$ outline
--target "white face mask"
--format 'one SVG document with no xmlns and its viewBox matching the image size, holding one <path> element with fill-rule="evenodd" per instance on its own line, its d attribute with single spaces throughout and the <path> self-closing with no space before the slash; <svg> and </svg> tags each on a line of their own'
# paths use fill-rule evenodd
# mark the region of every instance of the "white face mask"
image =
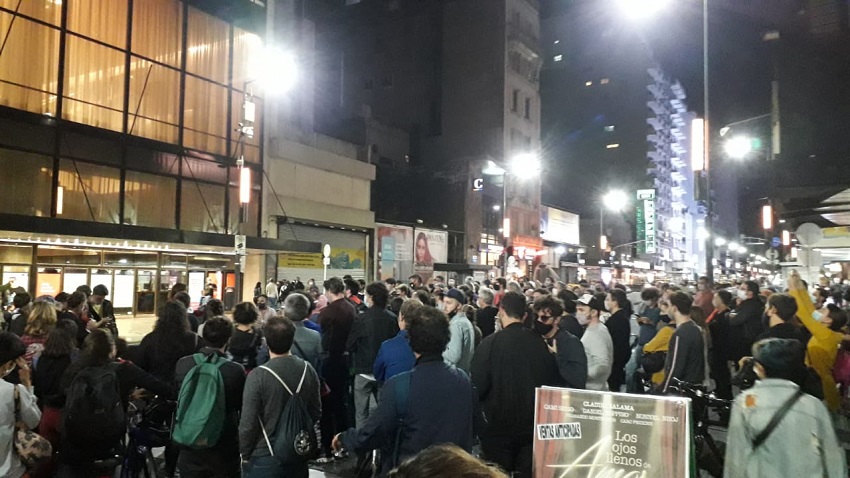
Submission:
<svg viewBox="0 0 850 478">
<path fill-rule="evenodd" d="M 820 322 L 823 318 L 823 314 L 819 311 L 814 311 L 812 314 L 813 319 L 816 321 Z"/>
<path fill-rule="evenodd" d="M 746 300 L 747 298 L 747 291 L 739 289 L 738 289 L 737 293 L 737 297 L 742 300 Z"/>
<path fill-rule="evenodd" d="M 578 311 L 575 315 L 577 320 L 579 324 L 583 326 L 588 324 L 591 320 L 589 314 L 582 313 Z"/>
</svg>

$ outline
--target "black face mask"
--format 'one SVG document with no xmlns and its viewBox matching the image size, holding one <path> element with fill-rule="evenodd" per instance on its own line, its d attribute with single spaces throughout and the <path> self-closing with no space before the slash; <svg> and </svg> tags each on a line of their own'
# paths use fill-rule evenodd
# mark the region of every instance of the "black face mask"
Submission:
<svg viewBox="0 0 850 478">
<path fill-rule="evenodd" d="M 259 309 L 263 310 L 267 308 L 267 304 L 265 303 L 260 303 L 258 304 L 257 304 Z"/>
<path fill-rule="evenodd" d="M 551 332 L 554 327 L 554 324 L 545 324 L 535 319 L 533 326 L 533 330 L 542 336 L 544 336 Z"/>
</svg>

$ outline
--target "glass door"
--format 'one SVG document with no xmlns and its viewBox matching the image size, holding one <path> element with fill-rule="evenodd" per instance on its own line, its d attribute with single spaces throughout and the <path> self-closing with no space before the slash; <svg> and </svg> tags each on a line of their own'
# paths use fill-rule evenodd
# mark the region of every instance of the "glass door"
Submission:
<svg viewBox="0 0 850 478">
<path fill-rule="evenodd" d="M 157 274 L 157 270 L 145 270 L 141 269 L 137 270 L 136 291 L 136 315 L 145 314 L 154 314 L 155 310 L 156 278 Z"/>
<path fill-rule="evenodd" d="M 135 272 L 133 269 L 115 270 L 114 283 L 114 288 L 111 292 L 111 298 L 116 317 L 129 315 L 133 315 L 135 284 Z"/>
</svg>

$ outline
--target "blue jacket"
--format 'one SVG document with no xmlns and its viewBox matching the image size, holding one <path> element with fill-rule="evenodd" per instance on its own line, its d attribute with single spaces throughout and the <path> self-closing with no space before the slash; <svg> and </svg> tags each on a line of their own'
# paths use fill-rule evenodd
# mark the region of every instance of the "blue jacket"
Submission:
<svg viewBox="0 0 850 478">
<path fill-rule="evenodd" d="M 401 330 L 395 337 L 384 341 L 381 345 L 374 363 L 373 370 L 373 374 L 376 380 L 381 383 L 401 373 L 412 370 L 416 360 L 409 343 L 408 335 L 406 330 Z"/>
<path fill-rule="evenodd" d="M 441 356 L 420 357 L 410 374 L 408 397 L 405 409 L 399 452 L 399 462 L 434 444 L 452 443 L 471 453 L 474 439 L 483 424 L 483 416 L 479 409 L 477 394 L 467 374 L 461 370 L 444 363 Z M 371 414 L 364 426 L 359 429 L 351 429 L 341 434 L 340 439 L 345 449 L 361 452 L 377 449 L 382 449 L 381 476 L 385 476 L 394 466 L 393 460 L 395 440 L 399 419 L 397 413 L 396 382 L 406 377 L 397 376 L 387 381 L 381 390 L 376 411 Z"/>
</svg>

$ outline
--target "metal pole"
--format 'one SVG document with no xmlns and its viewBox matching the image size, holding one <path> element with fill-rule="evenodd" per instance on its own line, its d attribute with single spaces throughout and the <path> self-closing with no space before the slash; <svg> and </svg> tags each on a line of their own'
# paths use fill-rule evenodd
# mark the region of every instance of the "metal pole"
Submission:
<svg viewBox="0 0 850 478">
<path fill-rule="evenodd" d="M 710 148 L 711 142 L 709 114 L 709 33 L 708 10 L 708 0 L 703 0 L 703 56 L 704 108 L 704 131 L 705 144 L 704 148 L 705 160 L 705 179 L 706 211 L 705 224 L 707 243 L 705 247 L 706 253 L 706 276 L 711 284 L 714 280 L 714 268 L 713 264 L 714 254 L 713 211 L 713 201 L 711 191 L 711 161 Z"/>
<path fill-rule="evenodd" d="M 507 252 L 508 242 L 508 235 L 509 231 L 505 230 L 505 221 L 508 217 L 507 204 L 507 187 L 508 173 L 506 170 L 503 175 L 502 202 L 502 229 L 503 261 L 503 277 L 507 278 L 508 256 Z"/>
<path fill-rule="evenodd" d="M 602 250 L 602 238 L 604 235 L 604 204 L 600 205 L 600 230 L 598 242 L 598 245 L 600 249 L 600 256 L 601 258 Z"/>
</svg>

